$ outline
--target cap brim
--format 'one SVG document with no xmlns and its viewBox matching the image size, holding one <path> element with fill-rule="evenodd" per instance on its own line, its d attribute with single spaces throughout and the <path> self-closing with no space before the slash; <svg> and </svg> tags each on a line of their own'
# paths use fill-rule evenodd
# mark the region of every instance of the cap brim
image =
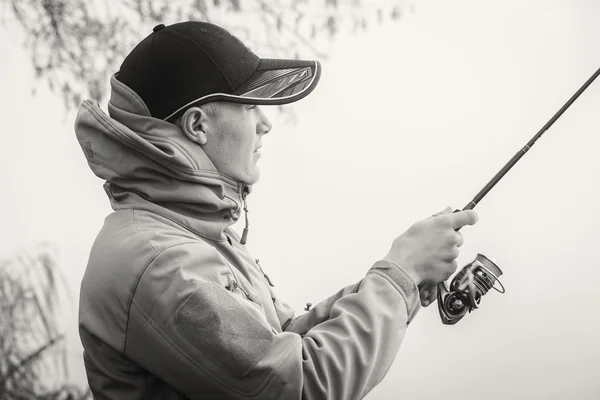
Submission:
<svg viewBox="0 0 600 400">
<path fill-rule="evenodd" d="M 316 86 L 319 80 L 321 69 L 318 61 L 291 60 L 267 59 L 261 59 L 258 68 L 250 77 L 234 94 L 242 99 L 257 102 L 256 104 L 286 104 L 299 100 L 309 94 Z"/>
<path fill-rule="evenodd" d="M 214 93 L 197 99 L 187 104 L 164 119 L 173 120 L 182 114 L 184 110 L 192 106 L 217 101 L 227 101 L 245 104 L 268 105 L 280 105 L 295 102 L 305 97 L 314 90 L 320 78 L 321 66 L 318 61 L 307 60 L 261 59 L 256 71 L 236 90 L 232 94 L 222 93 Z"/>
</svg>

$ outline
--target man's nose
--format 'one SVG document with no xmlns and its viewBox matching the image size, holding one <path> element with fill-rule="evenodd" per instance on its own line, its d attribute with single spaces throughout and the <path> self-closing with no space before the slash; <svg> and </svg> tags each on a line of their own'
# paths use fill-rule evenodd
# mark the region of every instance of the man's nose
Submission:
<svg viewBox="0 0 600 400">
<path fill-rule="evenodd" d="M 259 116 L 257 126 L 257 134 L 267 134 L 272 128 L 272 124 L 268 117 L 265 115 L 261 108 L 257 107 L 259 112 Z"/>
</svg>

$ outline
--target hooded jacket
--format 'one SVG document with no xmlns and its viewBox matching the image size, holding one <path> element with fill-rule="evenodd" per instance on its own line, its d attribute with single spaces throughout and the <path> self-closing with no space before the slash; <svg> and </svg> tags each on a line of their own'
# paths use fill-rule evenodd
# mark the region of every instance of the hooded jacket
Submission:
<svg viewBox="0 0 600 400">
<path fill-rule="evenodd" d="M 95 399 L 104 399 L 360 399 L 383 379 L 393 362 L 408 325 L 420 308 L 417 285 L 400 266 L 386 261 L 376 261 L 360 281 L 343 289 L 305 313 L 298 315 L 274 294 L 268 278 L 230 227 L 239 218 L 250 187 L 218 172 L 200 146 L 188 140 L 178 126 L 152 117 L 144 103 L 133 91 L 113 77 L 107 116 L 94 101 L 82 102 L 75 123 L 76 135 L 92 171 L 105 182 L 104 187 L 114 211 L 107 217 L 92 247 L 80 291 L 79 326 L 88 381 Z"/>
</svg>

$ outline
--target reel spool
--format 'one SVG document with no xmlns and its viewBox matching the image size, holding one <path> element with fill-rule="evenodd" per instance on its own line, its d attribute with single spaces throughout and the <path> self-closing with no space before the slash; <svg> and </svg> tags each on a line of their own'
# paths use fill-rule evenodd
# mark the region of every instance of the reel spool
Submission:
<svg viewBox="0 0 600 400">
<path fill-rule="evenodd" d="M 505 290 L 498 278 L 502 275 L 501 269 L 489 258 L 481 254 L 477 254 L 475 260 L 465 266 L 454 278 L 450 284 L 450 289 L 448 289 L 443 281 L 438 284 L 437 291 L 438 308 L 442 322 L 447 325 L 454 325 L 467 314 L 466 313 L 478 308 L 482 298 L 491 288 L 503 294 Z M 497 282 L 500 286 L 501 290 L 496 287 Z"/>
</svg>

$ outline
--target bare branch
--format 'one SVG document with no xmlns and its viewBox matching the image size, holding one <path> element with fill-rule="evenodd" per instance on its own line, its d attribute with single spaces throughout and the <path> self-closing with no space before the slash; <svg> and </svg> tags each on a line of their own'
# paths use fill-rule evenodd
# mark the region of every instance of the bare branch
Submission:
<svg viewBox="0 0 600 400">
<path fill-rule="evenodd" d="M 42 346 L 34 351 L 22 360 L 21 360 L 10 368 L 8 370 L 4 375 L 0 376 L 0 382 L 9 382 L 10 380 L 17 372 L 28 368 L 29 365 L 34 362 L 46 352 L 50 348 L 56 344 L 64 339 L 64 334 L 59 336 L 51 339 L 46 343 Z"/>
<path fill-rule="evenodd" d="M 67 110 L 78 107 L 83 97 L 101 101 L 106 97 L 109 78 L 119 67 L 119 63 L 136 43 L 148 34 L 153 24 L 193 19 L 213 22 L 235 30 L 259 52 L 265 50 L 278 56 L 290 58 L 327 58 L 327 53 L 322 46 L 323 40 L 332 41 L 343 28 L 356 33 L 366 29 L 368 20 L 373 19 L 373 24 L 381 24 L 387 18 L 395 20 L 400 18 L 408 0 L 376 0 L 365 2 L 358 0 L 288 0 L 244 2 L 237 0 L 180 0 L 176 2 L 164 0 L 0 0 L 9 6 L 7 10 L 19 24 L 26 36 L 24 44 L 30 54 L 32 67 L 38 80 L 44 80 L 50 89 L 60 96 Z M 413 12 L 413 2 L 407 4 Z M 0 24 L 5 25 L 6 18 Z"/>
</svg>

